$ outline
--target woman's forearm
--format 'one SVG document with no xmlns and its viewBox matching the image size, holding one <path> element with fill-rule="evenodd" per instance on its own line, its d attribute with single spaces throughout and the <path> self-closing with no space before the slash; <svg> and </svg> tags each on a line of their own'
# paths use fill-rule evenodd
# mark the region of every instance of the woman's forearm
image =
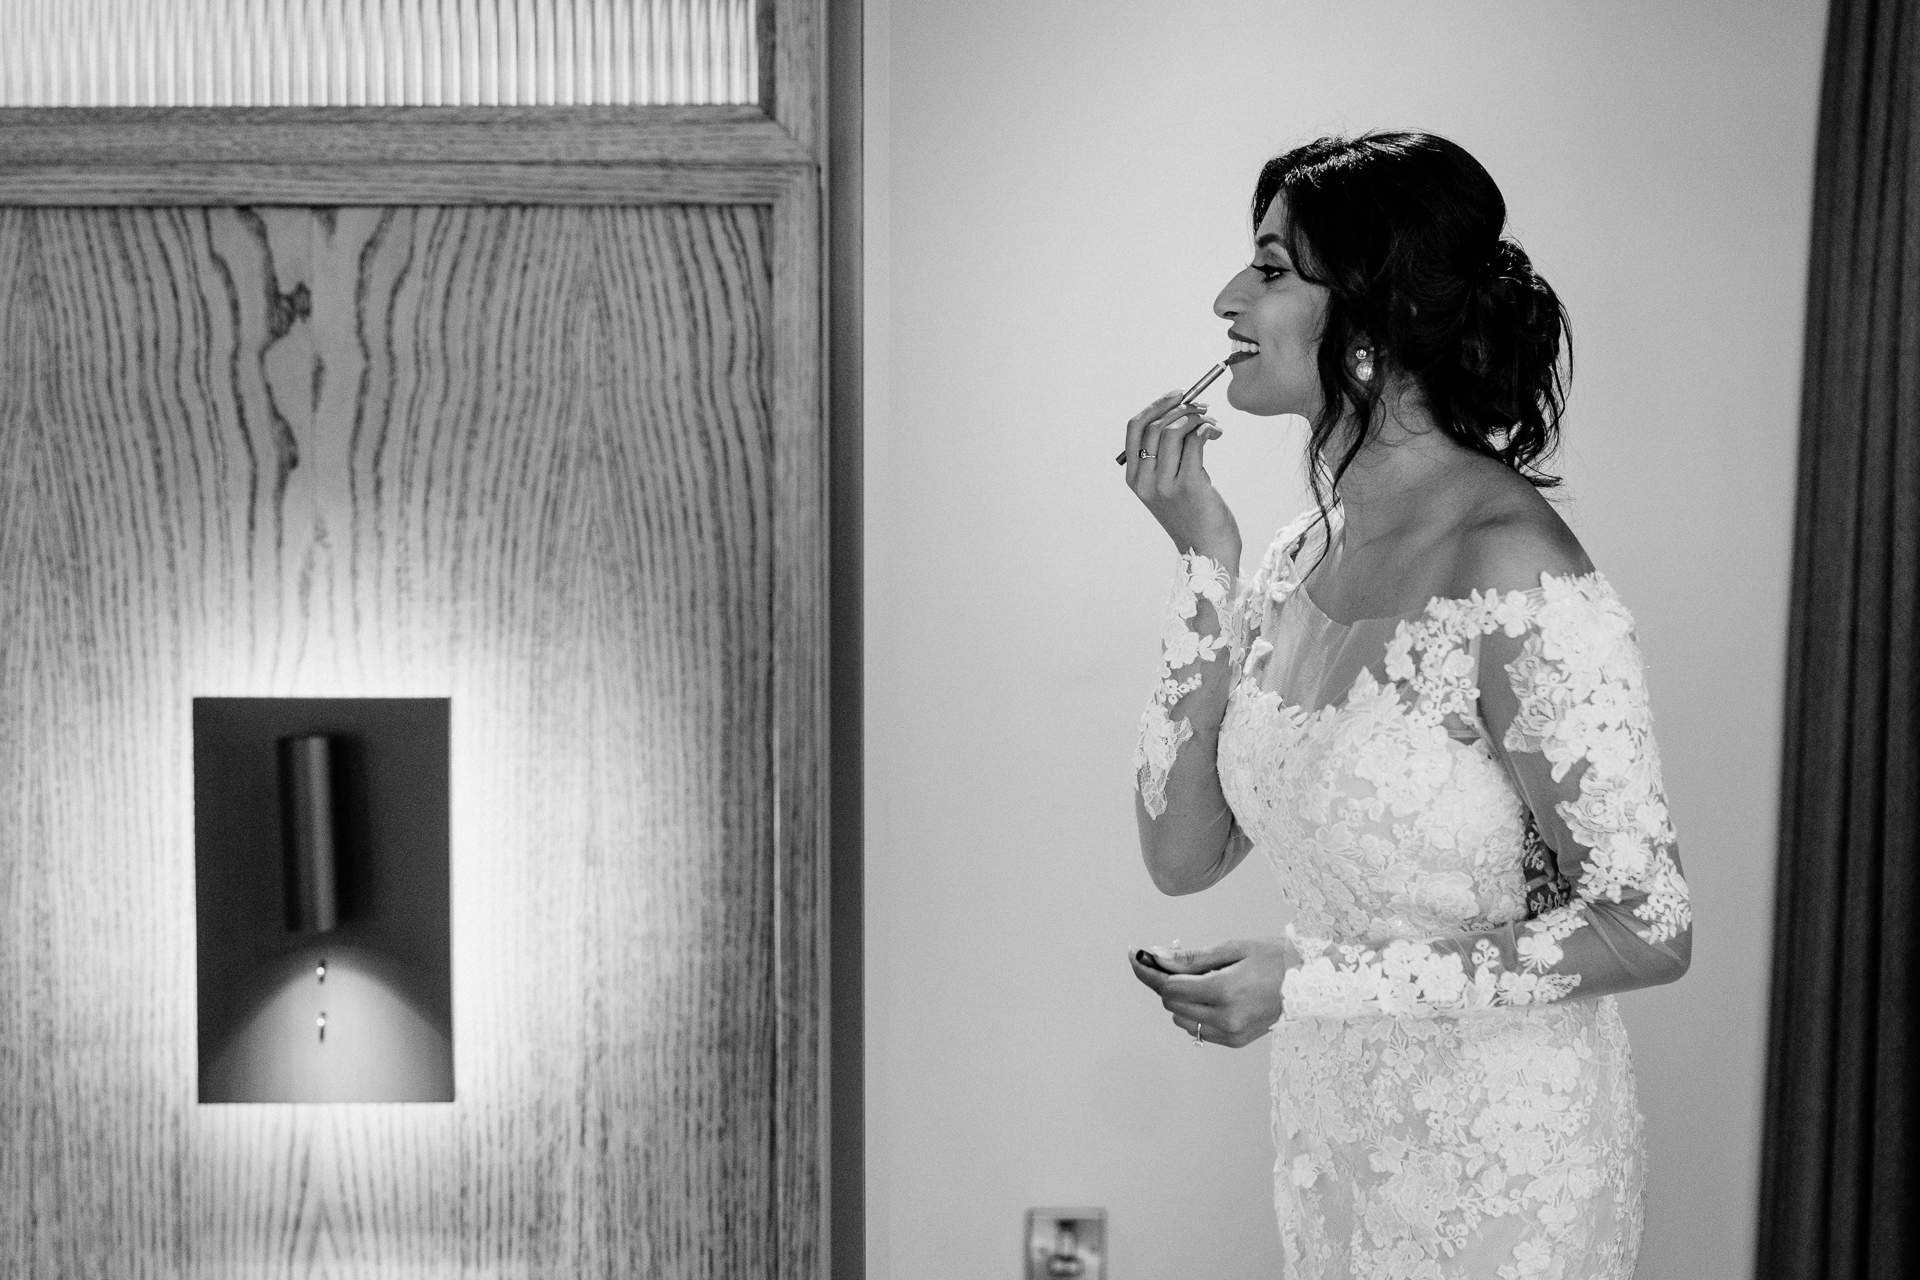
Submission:
<svg viewBox="0 0 1920 1280">
<path fill-rule="evenodd" d="M 1232 867 L 1232 815 L 1221 788 L 1216 766 L 1216 747 L 1231 688 L 1245 651 L 1245 629 L 1231 569 L 1210 557 L 1194 553 L 1183 557 L 1162 639 L 1162 661 L 1153 701 L 1142 720 L 1141 741 L 1135 759 L 1138 781 L 1136 808 L 1143 858 L 1156 885 L 1169 894 L 1189 893 L 1207 887 Z"/>
<path fill-rule="evenodd" d="M 1169 780 L 1167 806 L 1157 819 L 1149 814 L 1144 801 L 1136 796 L 1136 817 L 1143 860 L 1156 887 L 1170 895 L 1192 894 L 1210 886 L 1231 870 L 1245 850 L 1233 848 L 1233 816 L 1213 771 L 1214 734 L 1190 740 Z"/>
</svg>

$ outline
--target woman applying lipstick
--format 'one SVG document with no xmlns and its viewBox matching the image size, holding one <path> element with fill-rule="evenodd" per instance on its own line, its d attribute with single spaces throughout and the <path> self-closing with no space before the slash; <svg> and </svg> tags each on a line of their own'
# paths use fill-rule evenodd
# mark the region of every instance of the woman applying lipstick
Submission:
<svg viewBox="0 0 1920 1280">
<path fill-rule="evenodd" d="M 1505 204 L 1491 177 L 1463 148 L 1427 133 L 1395 132 L 1318 140 L 1268 162 L 1254 189 L 1255 257 L 1215 299 L 1233 344 L 1227 400 L 1248 413 L 1305 415 L 1315 506 L 1280 531 L 1250 579 L 1240 577 L 1241 533 L 1202 464 L 1215 428 L 1203 405 L 1163 396 L 1127 424 L 1127 482 L 1181 552 L 1159 670 L 1135 757 L 1140 849 L 1155 885 L 1173 895 L 1212 887 L 1257 847 L 1271 863 L 1295 918 L 1283 936 L 1136 953 L 1133 969 L 1195 1043 L 1241 1047 L 1270 1035 L 1276 1205 L 1289 1277 L 1631 1277 L 1642 1224 L 1643 1149 L 1628 1046 L 1614 995 L 1678 978 L 1688 967 L 1692 926 L 1630 614 L 1541 491 L 1559 482 L 1536 466 L 1557 443 L 1568 338 L 1564 308 L 1505 229 Z"/>
</svg>

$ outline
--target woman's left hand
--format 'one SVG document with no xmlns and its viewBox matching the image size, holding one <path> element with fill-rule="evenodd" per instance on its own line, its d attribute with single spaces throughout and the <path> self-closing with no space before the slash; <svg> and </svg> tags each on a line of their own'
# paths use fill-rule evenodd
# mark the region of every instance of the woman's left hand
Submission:
<svg viewBox="0 0 1920 1280">
<path fill-rule="evenodd" d="M 1283 1013 L 1282 981 L 1288 969 L 1299 963 L 1298 952 L 1286 939 L 1232 940 L 1206 949 L 1149 948 L 1170 973 L 1163 973 L 1144 965 L 1130 952 L 1130 962 L 1137 978 L 1156 993 L 1181 1030 L 1210 1042 L 1238 1048 L 1262 1038 Z"/>
</svg>

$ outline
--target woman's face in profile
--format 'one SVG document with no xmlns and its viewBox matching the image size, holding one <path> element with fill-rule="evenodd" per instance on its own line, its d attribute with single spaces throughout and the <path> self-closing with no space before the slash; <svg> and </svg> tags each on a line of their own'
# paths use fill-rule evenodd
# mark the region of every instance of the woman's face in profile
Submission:
<svg viewBox="0 0 1920 1280">
<path fill-rule="evenodd" d="M 1227 402 L 1241 411 L 1263 416 L 1298 414 L 1311 418 L 1321 407 L 1322 395 L 1316 364 L 1316 352 L 1326 310 L 1327 288 L 1301 279 L 1283 241 L 1287 212 L 1284 195 L 1276 195 L 1256 231 L 1255 255 L 1250 265 L 1237 273 L 1215 299 L 1214 314 L 1231 321 L 1230 335 L 1258 344 L 1258 354 L 1235 358 L 1230 366 Z"/>
</svg>

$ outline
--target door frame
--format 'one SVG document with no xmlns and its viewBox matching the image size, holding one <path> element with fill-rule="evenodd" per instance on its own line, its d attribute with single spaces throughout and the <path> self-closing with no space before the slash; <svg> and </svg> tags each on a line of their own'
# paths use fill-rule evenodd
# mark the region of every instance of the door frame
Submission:
<svg viewBox="0 0 1920 1280">
<path fill-rule="evenodd" d="M 764 205 L 769 209 L 772 318 L 769 391 L 773 441 L 774 553 L 774 954 L 776 997 L 774 1196 L 778 1276 L 847 1280 L 864 1275 L 861 999 L 860 686 L 860 138 L 862 0 L 759 0 L 760 104 L 730 106 L 0 108 L 0 206 L 167 207 L 271 204 L 640 205 L 707 203 Z"/>
</svg>

